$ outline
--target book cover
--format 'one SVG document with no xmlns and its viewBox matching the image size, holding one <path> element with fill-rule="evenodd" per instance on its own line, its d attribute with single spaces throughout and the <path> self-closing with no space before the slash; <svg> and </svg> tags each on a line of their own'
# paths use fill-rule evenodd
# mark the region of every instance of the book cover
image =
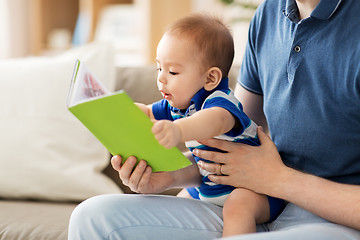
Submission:
<svg viewBox="0 0 360 240">
<path fill-rule="evenodd" d="M 137 107 L 125 91 L 119 91 L 111 94 L 81 61 L 76 62 L 68 98 L 67 107 L 95 136 L 107 149 L 113 155 L 121 155 L 124 160 L 133 155 L 139 159 L 145 160 L 152 168 L 154 172 L 161 171 L 174 171 L 185 167 L 191 165 L 191 162 L 175 147 L 167 149 L 158 143 L 151 131 L 152 123 L 150 119 Z"/>
</svg>

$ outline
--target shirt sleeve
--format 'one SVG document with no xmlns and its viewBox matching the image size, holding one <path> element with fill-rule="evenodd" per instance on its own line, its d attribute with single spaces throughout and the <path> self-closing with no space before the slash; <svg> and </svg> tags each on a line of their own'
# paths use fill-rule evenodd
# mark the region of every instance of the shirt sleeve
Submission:
<svg viewBox="0 0 360 240">
<path fill-rule="evenodd" d="M 241 86 L 250 91 L 254 93 L 262 95 L 263 94 L 261 86 L 258 72 L 258 68 L 256 52 L 257 23 L 257 15 L 259 15 L 259 8 L 254 17 L 250 23 L 248 35 L 248 41 L 246 47 L 245 52 L 240 70 L 238 77 L 238 82 Z"/>
<path fill-rule="evenodd" d="M 205 101 L 202 108 L 203 109 L 215 107 L 219 107 L 223 108 L 227 110 L 234 116 L 238 123 L 236 128 L 234 127 L 228 132 L 224 134 L 232 137 L 240 136 L 251 123 L 251 121 L 249 117 L 243 112 L 241 103 L 240 103 L 232 93 L 231 94 L 227 94 L 223 92 L 219 91 L 217 91 L 208 97 Z"/>
<path fill-rule="evenodd" d="M 152 111 L 154 116 L 156 120 L 169 120 L 173 121 L 171 114 L 169 103 L 164 99 L 161 100 L 152 104 Z"/>
</svg>

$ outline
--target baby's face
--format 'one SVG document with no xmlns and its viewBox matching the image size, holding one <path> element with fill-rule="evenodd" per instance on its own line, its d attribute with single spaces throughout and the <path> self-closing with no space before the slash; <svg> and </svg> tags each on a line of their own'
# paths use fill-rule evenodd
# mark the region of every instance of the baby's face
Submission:
<svg viewBox="0 0 360 240">
<path fill-rule="evenodd" d="M 171 106 L 181 109 L 185 109 L 189 107 L 192 98 L 200 89 L 204 87 L 206 80 L 206 72 L 202 64 L 200 54 L 192 42 L 187 38 L 182 38 L 177 36 L 173 36 L 169 34 L 165 34 L 162 38 L 158 45 L 156 60 L 158 68 L 157 85 L 164 98 L 168 101 Z"/>
</svg>

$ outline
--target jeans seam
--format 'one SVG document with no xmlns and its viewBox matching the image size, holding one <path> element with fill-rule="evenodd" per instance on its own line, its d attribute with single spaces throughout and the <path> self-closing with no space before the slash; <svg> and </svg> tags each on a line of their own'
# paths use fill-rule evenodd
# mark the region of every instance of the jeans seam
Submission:
<svg viewBox="0 0 360 240">
<path fill-rule="evenodd" d="M 222 233 L 222 231 L 212 230 L 211 230 L 204 228 L 199 228 L 181 227 L 166 226 L 158 225 L 145 225 L 147 226 L 142 225 L 138 225 L 134 226 L 135 225 L 130 225 L 128 226 L 124 226 L 114 229 L 108 234 L 107 239 L 110 239 L 110 237 L 112 234 L 112 233 L 116 232 L 121 229 L 131 228 L 144 227 L 150 227 L 167 228 L 183 229 L 190 230 L 202 231 L 213 232 Z"/>
</svg>

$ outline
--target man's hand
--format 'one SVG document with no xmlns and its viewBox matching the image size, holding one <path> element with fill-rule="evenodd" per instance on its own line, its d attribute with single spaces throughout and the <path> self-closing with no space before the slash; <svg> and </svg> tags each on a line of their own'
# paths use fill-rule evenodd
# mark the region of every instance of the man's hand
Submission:
<svg viewBox="0 0 360 240">
<path fill-rule="evenodd" d="M 207 163 L 203 161 L 199 161 L 199 166 L 207 171 L 216 173 L 213 175 L 209 175 L 209 179 L 214 182 L 221 184 L 230 185 L 249 189 L 262 194 L 269 194 L 269 190 L 273 188 L 274 179 L 281 177 L 282 173 L 287 172 L 287 168 L 283 163 L 275 145 L 267 135 L 263 131 L 261 127 L 258 128 L 258 134 L 261 145 L 259 146 L 253 146 L 220 140 L 212 139 L 201 141 L 202 144 L 223 150 L 225 153 L 200 150 L 194 150 L 194 154 L 199 157 L 216 162 L 214 163 Z"/>
<path fill-rule="evenodd" d="M 170 172 L 152 172 L 151 166 L 148 166 L 144 160 L 140 160 L 137 165 L 137 159 L 133 156 L 129 157 L 122 165 L 122 160 L 120 156 L 116 154 L 111 160 L 112 167 L 119 173 L 119 177 L 122 181 L 124 185 L 128 186 L 133 191 L 139 193 L 161 193 L 168 189 L 173 188 L 185 187 L 194 186 L 199 186 L 201 182 L 201 176 L 197 165 L 193 164 L 185 168 Z M 195 162 L 195 161 L 190 151 L 184 154 L 190 161 Z"/>
<path fill-rule="evenodd" d="M 152 131 L 159 143 L 165 147 L 166 148 L 170 148 L 175 146 L 181 142 L 182 138 L 182 136 L 180 128 L 174 122 L 167 120 L 161 120 L 155 122 L 152 128 Z"/>
<path fill-rule="evenodd" d="M 170 187 L 173 181 L 170 172 L 157 172 L 153 173 L 151 167 L 146 164 L 146 162 L 142 159 L 136 166 L 137 160 L 135 157 L 131 156 L 122 164 L 121 156 L 117 155 L 112 157 L 111 162 L 112 166 L 119 174 L 120 179 L 122 180 L 123 184 L 129 187 L 133 191 L 137 193 L 160 193 L 164 191 Z"/>
</svg>

